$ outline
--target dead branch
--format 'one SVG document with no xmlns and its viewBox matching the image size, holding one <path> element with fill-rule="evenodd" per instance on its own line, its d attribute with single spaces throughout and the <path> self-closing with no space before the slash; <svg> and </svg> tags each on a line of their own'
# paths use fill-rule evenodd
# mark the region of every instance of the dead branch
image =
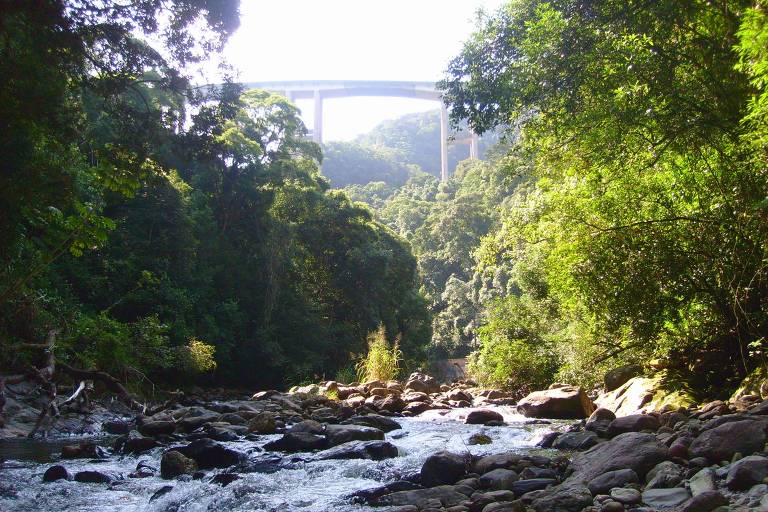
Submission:
<svg viewBox="0 0 768 512">
<path fill-rule="evenodd" d="M 75 368 L 65 363 L 59 362 L 59 368 L 76 379 L 85 380 L 90 380 L 99 381 L 105 384 L 107 388 L 114 392 L 131 408 L 144 414 L 146 407 L 134 399 L 120 381 L 105 372 L 85 370 Z"/>
</svg>

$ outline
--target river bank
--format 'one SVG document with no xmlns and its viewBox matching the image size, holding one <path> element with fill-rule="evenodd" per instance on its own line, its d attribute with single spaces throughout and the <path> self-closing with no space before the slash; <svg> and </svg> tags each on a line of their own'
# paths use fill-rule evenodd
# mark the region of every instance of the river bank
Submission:
<svg viewBox="0 0 768 512">
<path fill-rule="evenodd" d="M 621 416 L 595 404 L 582 390 L 561 384 L 518 400 L 495 390 L 481 390 L 466 382 L 443 386 L 427 376 L 416 373 L 407 383 L 377 382 L 348 386 L 328 382 L 285 393 L 270 391 L 221 399 L 188 398 L 151 417 L 99 413 L 101 437 L 35 445 L 28 441 L 0 444 L 0 510 L 303 510 L 309 512 L 371 510 L 406 512 L 443 510 L 453 512 L 544 511 L 609 512 L 768 510 L 768 457 L 765 452 L 768 404 L 752 394 L 734 402 L 716 402 L 688 408 L 667 404 L 659 410 Z M 613 392 L 625 408 L 637 383 L 629 382 Z"/>
</svg>

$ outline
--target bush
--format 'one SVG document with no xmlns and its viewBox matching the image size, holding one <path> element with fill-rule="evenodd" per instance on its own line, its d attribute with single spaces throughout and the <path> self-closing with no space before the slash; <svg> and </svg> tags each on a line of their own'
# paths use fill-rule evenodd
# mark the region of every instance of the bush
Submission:
<svg viewBox="0 0 768 512">
<path fill-rule="evenodd" d="M 203 373 L 214 370 L 217 366 L 214 356 L 215 352 L 215 347 L 194 338 L 191 338 L 187 345 L 179 349 L 180 360 L 182 369 L 187 373 L 196 374 Z"/>
<path fill-rule="evenodd" d="M 390 347 L 386 337 L 386 332 L 382 324 L 375 333 L 371 333 L 368 337 L 368 344 L 369 348 L 368 353 L 357 365 L 357 374 L 360 381 L 363 382 L 376 380 L 385 381 L 395 379 L 398 375 L 400 370 L 399 365 L 402 358 L 402 353 L 399 348 L 399 339 L 396 340 L 391 348 Z"/>
</svg>

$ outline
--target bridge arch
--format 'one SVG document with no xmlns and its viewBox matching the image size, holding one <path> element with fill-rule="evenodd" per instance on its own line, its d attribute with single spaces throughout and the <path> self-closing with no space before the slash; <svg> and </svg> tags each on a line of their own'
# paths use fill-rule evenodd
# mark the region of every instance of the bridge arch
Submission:
<svg viewBox="0 0 768 512">
<path fill-rule="evenodd" d="M 248 82 L 241 84 L 247 89 L 263 89 L 281 94 L 291 100 L 304 99 L 312 99 L 314 103 L 314 118 L 312 137 L 318 143 L 322 143 L 323 113 L 323 99 L 360 96 L 374 97 L 378 96 L 389 97 L 402 97 L 437 101 L 440 105 L 440 122 L 441 180 L 448 180 L 448 140 L 449 134 L 448 113 L 440 93 L 433 82 L 421 81 L 375 81 L 353 80 L 297 80 L 295 81 L 280 81 Z M 468 140 L 460 141 L 470 144 L 470 158 L 479 158 L 478 136 L 472 133 Z"/>
</svg>

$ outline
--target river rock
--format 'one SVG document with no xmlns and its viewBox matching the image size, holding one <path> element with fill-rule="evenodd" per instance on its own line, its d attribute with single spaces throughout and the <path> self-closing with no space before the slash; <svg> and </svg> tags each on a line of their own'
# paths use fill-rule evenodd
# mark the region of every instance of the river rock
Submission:
<svg viewBox="0 0 768 512">
<path fill-rule="evenodd" d="M 138 431 L 132 431 L 124 438 L 120 439 L 116 446 L 124 453 L 129 453 L 138 454 L 152 449 L 159 445 L 158 443 L 154 438 L 142 436 Z"/>
<path fill-rule="evenodd" d="M 346 459 L 358 459 L 381 460 L 398 456 L 398 450 L 396 446 L 386 441 L 375 440 L 377 441 L 350 441 L 318 453 L 315 460 Z"/>
<path fill-rule="evenodd" d="M 237 451 L 231 449 L 215 441 L 208 439 L 202 439 L 194 441 L 185 447 L 175 449 L 195 461 L 200 469 L 222 468 L 231 466 L 237 464 L 245 458 L 245 455 Z"/>
<path fill-rule="evenodd" d="M 163 435 L 169 435 L 174 433 L 176 429 L 176 423 L 173 421 L 151 421 L 143 424 L 138 429 L 141 434 L 145 436 L 152 437 Z"/>
<path fill-rule="evenodd" d="M 110 434 L 117 435 L 124 435 L 129 433 L 131 429 L 131 424 L 124 420 L 112 420 L 106 421 L 102 424 L 102 429 L 106 432 Z"/>
<path fill-rule="evenodd" d="M 266 412 L 262 412 L 251 418 L 248 424 L 248 431 L 258 434 L 270 434 L 275 433 L 277 426 L 275 417 L 272 413 Z"/>
<path fill-rule="evenodd" d="M 617 418 L 610 423 L 607 434 L 611 437 L 628 432 L 637 432 L 645 430 L 654 431 L 658 430 L 660 426 L 659 419 L 653 415 L 636 414 Z"/>
<path fill-rule="evenodd" d="M 538 512 L 579 512 L 585 507 L 592 505 L 593 499 L 591 494 L 586 486 L 573 482 L 569 482 L 561 485 L 537 492 L 536 496 L 531 501 L 530 506 Z"/>
<path fill-rule="evenodd" d="M 547 478 L 532 478 L 534 479 L 518 480 L 513 483 L 511 489 L 516 495 L 520 496 L 532 491 L 541 490 L 558 483 L 557 479 Z"/>
<path fill-rule="evenodd" d="M 91 442 L 88 442 L 77 445 L 67 445 L 62 447 L 61 452 L 61 459 L 71 459 L 84 458 L 95 459 L 108 458 L 108 454 L 105 449 Z"/>
<path fill-rule="evenodd" d="M 720 507 L 727 506 L 730 502 L 719 491 L 707 491 L 700 494 L 696 495 L 682 507 L 681 512 L 710 512 Z"/>
<path fill-rule="evenodd" d="M 690 492 L 683 488 L 672 488 L 668 489 L 655 489 L 645 490 L 642 494 L 642 503 L 659 510 L 666 510 L 674 508 L 684 503 L 691 498 Z"/>
<path fill-rule="evenodd" d="M 730 490 L 746 490 L 756 484 L 762 483 L 765 478 L 768 477 L 768 458 L 756 455 L 752 455 L 739 460 L 731 465 L 726 478 L 726 484 Z"/>
<path fill-rule="evenodd" d="M 317 435 L 323 435 L 325 431 L 324 426 L 317 421 L 313 420 L 305 420 L 297 423 L 293 425 L 288 429 L 287 433 L 309 433 Z"/>
<path fill-rule="evenodd" d="M 469 413 L 465 421 L 466 424 L 485 424 L 491 421 L 503 422 L 504 418 L 501 414 L 495 411 L 486 409 L 481 409 L 477 410 L 474 410 Z"/>
<path fill-rule="evenodd" d="M 626 365 L 614 369 L 607 372 L 604 377 L 605 391 L 611 391 L 618 388 L 634 377 L 636 377 L 642 374 L 643 370 L 642 366 L 638 365 Z"/>
<path fill-rule="evenodd" d="M 590 415 L 586 423 L 585 428 L 586 430 L 595 432 L 597 434 L 602 437 L 607 437 L 608 428 L 611 422 L 616 419 L 615 414 L 610 410 L 603 408 L 598 408 Z"/>
<path fill-rule="evenodd" d="M 85 483 L 110 483 L 115 479 L 110 475 L 98 471 L 90 470 L 87 470 L 78 472 L 74 475 L 74 480 L 78 482 Z"/>
<path fill-rule="evenodd" d="M 464 456 L 445 451 L 441 451 L 428 457 L 422 466 L 420 473 L 421 477 L 421 483 L 426 487 L 431 487 L 448 484 L 453 484 L 463 477 L 467 472 L 467 468 L 470 461 Z"/>
<path fill-rule="evenodd" d="M 650 470 L 646 476 L 646 489 L 663 488 L 668 488 L 675 487 L 682 482 L 684 470 L 681 466 L 671 461 L 663 461 Z"/>
<path fill-rule="evenodd" d="M 474 463 L 474 472 L 478 474 L 483 474 L 498 468 L 512 469 L 521 461 L 521 456 L 514 453 L 499 453 L 482 457 Z"/>
<path fill-rule="evenodd" d="M 692 495 L 696 496 L 705 492 L 716 490 L 715 477 L 715 470 L 711 468 L 704 468 L 699 471 L 690 478 L 689 485 Z"/>
<path fill-rule="evenodd" d="M 562 450 L 586 450 L 594 446 L 598 443 L 598 436 L 595 432 L 587 431 L 583 431 L 579 432 L 572 432 L 564 433 L 557 437 L 551 447 Z"/>
<path fill-rule="evenodd" d="M 483 474 L 479 479 L 480 484 L 484 489 L 501 490 L 512 490 L 512 484 L 519 479 L 518 474 L 514 471 L 507 469 L 498 468 Z"/>
<path fill-rule="evenodd" d="M 180 452 L 175 450 L 171 450 L 164 453 L 161 459 L 160 470 L 162 479 L 171 479 L 184 474 L 192 474 L 198 469 L 197 464 L 193 459 L 187 457 Z"/>
<path fill-rule="evenodd" d="M 329 444 L 333 446 L 352 441 L 384 440 L 384 434 L 380 429 L 357 425 L 327 425 L 325 431 Z"/>
<path fill-rule="evenodd" d="M 467 496 L 454 490 L 453 486 L 449 485 L 440 485 L 433 488 L 402 491 L 392 493 L 379 497 L 370 503 L 376 506 L 404 506 L 411 505 L 421 509 L 425 509 L 427 505 L 435 504 L 439 507 L 449 507 L 457 505 L 467 500 Z"/>
<path fill-rule="evenodd" d="M 378 429 L 384 432 L 388 432 L 402 428 L 400 424 L 390 418 L 381 415 L 369 414 L 370 415 L 355 416 L 343 421 L 342 424 L 365 426 Z"/>
<path fill-rule="evenodd" d="M 693 442 L 689 448 L 689 452 L 692 457 L 705 457 L 714 462 L 718 462 L 731 459 L 736 452 L 745 455 L 749 455 L 763 448 L 766 438 L 763 422 L 759 421 L 742 420 L 726 423 L 701 433 Z"/>
<path fill-rule="evenodd" d="M 64 466 L 60 465 L 55 465 L 48 468 L 45 472 L 43 476 L 43 482 L 51 482 L 59 480 L 71 480 L 72 476 L 69 472 Z"/>
<path fill-rule="evenodd" d="M 588 482 L 587 487 L 593 495 L 604 494 L 608 493 L 612 488 L 619 487 L 623 487 L 630 483 L 639 483 L 639 478 L 636 472 L 631 469 L 620 469 L 602 474 L 594 478 Z"/>
<path fill-rule="evenodd" d="M 598 476 L 608 472 L 623 469 L 633 469 L 641 479 L 657 464 L 665 459 L 667 455 L 667 448 L 652 434 L 631 432 L 617 436 L 611 440 L 599 444 L 587 451 L 575 454 L 572 463 L 573 473 L 571 479 L 586 483 Z"/>
<path fill-rule="evenodd" d="M 325 448 L 328 444 L 327 440 L 325 436 L 315 434 L 307 432 L 288 432 L 279 439 L 268 443 L 263 446 L 265 450 L 279 451 L 292 453 L 299 452 L 307 452 Z"/>
<path fill-rule="evenodd" d="M 386 397 L 380 402 L 377 404 L 378 410 L 391 413 L 399 413 L 403 411 L 407 404 L 397 394 L 393 394 Z"/>
<path fill-rule="evenodd" d="M 533 392 L 518 403 L 517 410 L 526 417 L 576 419 L 589 417 L 595 409 L 594 405 L 582 388 L 573 386 L 565 386 L 559 388 Z"/>
<path fill-rule="evenodd" d="M 614 488 L 610 490 L 610 497 L 618 502 L 628 505 L 631 505 L 639 503 L 641 499 L 641 494 L 638 490 L 631 488 Z"/>
<path fill-rule="evenodd" d="M 430 409 L 431 407 L 429 403 L 423 402 L 412 402 L 407 404 L 404 408 L 402 412 L 407 413 L 411 415 L 418 415 Z"/>
</svg>

